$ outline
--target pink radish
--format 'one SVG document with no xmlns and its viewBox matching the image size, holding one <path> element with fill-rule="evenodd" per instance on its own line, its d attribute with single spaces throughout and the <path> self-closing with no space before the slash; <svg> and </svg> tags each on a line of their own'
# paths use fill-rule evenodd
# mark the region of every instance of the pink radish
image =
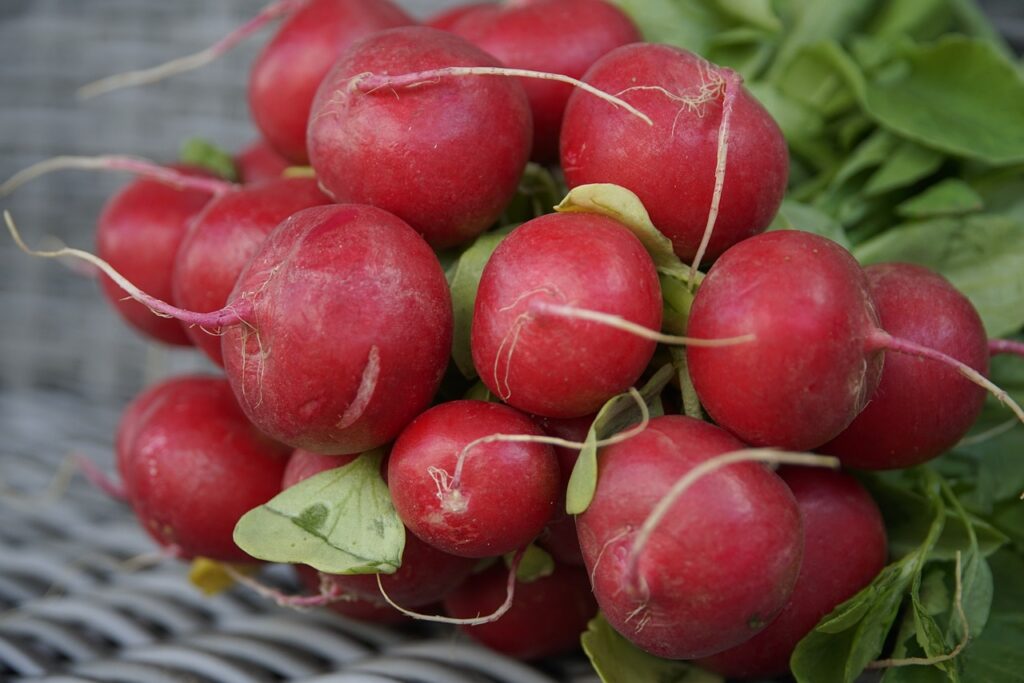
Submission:
<svg viewBox="0 0 1024 683">
<path fill-rule="evenodd" d="M 544 303 L 586 309 L 620 317 L 646 329 L 659 330 L 661 322 L 661 291 L 653 262 L 641 243 L 622 223 L 596 214 L 569 213 L 542 216 L 522 225 L 507 236 L 493 253 L 482 274 L 474 310 L 471 343 L 474 363 L 483 381 L 494 394 L 511 405 L 534 414 L 562 418 L 576 417 L 596 412 L 608 399 L 631 386 L 648 364 L 656 343 L 604 324 L 545 314 L 537 308 Z"/>
<path fill-rule="evenodd" d="M 444 248 L 465 242 L 492 225 L 515 192 L 527 158 L 533 134 L 528 102 L 521 86 L 512 78 L 478 77 L 420 78 L 404 87 L 374 81 L 366 74 L 396 74 L 451 67 L 499 67 L 494 58 L 454 35 L 422 26 L 382 31 L 356 44 L 339 60 L 320 86 L 309 121 L 308 138 L 310 161 L 323 187 L 338 201 L 368 203 L 390 210 L 418 230 L 433 247 Z"/>
<path fill-rule="evenodd" d="M 622 11 L 605 0 L 517 0 L 513 2 L 481 5 L 474 10 L 469 9 L 445 28 L 483 49 L 508 67 L 556 73 L 579 79 L 597 59 L 615 48 L 642 40 L 638 29 Z M 566 104 L 573 90 L 568 84 L 524 78 L 522 84 L 529 99 L 534 122 L 533 159 L 540 162 L 558 161 L 559 133 Z"/>
<path fill-rule="evenodd" d="M 695 261 L 698 254 L 713 259 L 735 243 L 765 230 L 780 206 L 788 177 L 788 155 L 785 140 L 771 116 L 741 85 L 738 75 L 684 50 L 665 45 L 635 44 L 618 48 L 598 60 L 583 77 L 586 82 L 602 90 L 617 95 L 650 116 L 656 124 L 651 128 L 630 117 L 608 116 L 607 108 L 580 93 L 573 93 L 566 109 L 561 138 L 561 162 L 570 188 L 589 183 L 616 183 L 638 194 L 655 225 L 672 240 L 675 251 L 682 259 Z M 701 244 L 707 232 L 710 241 Z"/>
<path fill-rule="evenodd" d="M 759 632 L 786 604 L 799 573 L 803 539 L 798 507 L 784 483 L 763 465 L 749 462 L 733 464 L 705 475 L 675 500 L 665 498 L 675 481 L 715 456 L 744 449 L 745 445 L 717 426 L 682 416 L 652 418 L 645 431 L 601 450 L 597 488 L 591 505 L 576 519 L 580 541 L 596 597 L 607 620 L 617 630 L 649 653 L 674 659 L 699 657 L 734 646 Z M 671 505 L 644 542 L 640 541 L 650 515 L 664 499 Z"/>
<path fill-rule="evenodd" d="M 180 557 L 201 556 L 229 562 L 253 561 L 232 541 L 232 532 L 239 518 L 252 508 L 265 503 L 280 491 L 280 483 L 286 460 L 287 448 L 268 439 L 250 424 L 238 406 L 226 380 L 212 377 L 184 377 L 168 380 L 146 391 L 126 410 L 118 440 L 118 466 L 132 506 L 141 524 L 161 545 L 168 546 Z"/>
<path fill-rule="evenodd" d="M 401 433 L 391 452 L 388 468 L 388 483 L 397 512 L 410 531 L 439 550 L 466 557 L 487 557 L 502 554 L 525 546 L 537 536 L 554 514 L 560 487 L 558 465 L 550 446 L 537 442 L 543 433 L 528 417 L 508 406 L 477 401 L 454 401 L 435 406 L 420 416 Z"/>
<path fill-rule="evenodd" d="M 287 159 L 280 155 L 263 140 L 258 138 L 235 155 L 234 159 L 241 181 L 246 184 L 270 180 L 280 179 L 290 164 Z"/>
</svg>

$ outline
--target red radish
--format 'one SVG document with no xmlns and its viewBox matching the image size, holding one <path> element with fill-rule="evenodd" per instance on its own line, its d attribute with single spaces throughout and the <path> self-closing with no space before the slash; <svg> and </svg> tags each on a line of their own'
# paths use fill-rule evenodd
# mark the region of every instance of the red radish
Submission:
<svg viewBox="0 0 1024 683">
<path fill-rule="evenodd" d="M 334 612 L 343 616 L 361 621 L 390 625 L 401 624 L 408 621 L 408 617 L 387 604 L 369 600 L 341 592 L 337 598 L 326 602 L 324 606 Z M 298 564 L 295 568 L 299 578 L 307 590 L 315 594 L 322 594 L 325 588 L 332 590 L 334 577 L 321 574 L 311 567 Z"/>
<path fill-rule="evenodd" d="M 514 2 L 482 5 L 472 12 L 469 8 L 446 28 L 486 51 L 508 67 L 556 73 L 579 79 L 597 59 L 615 48 L 642 40 L 638 29 L 622 11 L 604 0 L 518 0 Z M 568 84 L 524 78 L 522 84 L 529 98 L 534 124 L 533 160 L 544 162 L 558 161 L 559 133 L 565 108 L 573 89 Z"/>
<path fill-rule="evenodd" d="M 380 209 L 355 204 L 308 208 L 293 215 L 272 232 L 239 278 L 228 304 L 249 324 L 228 326 L 222 337 L 222 351 L 228 376 L 244 410 L 267 433 L 290 445 L 323 453 L 360 452 L 389 442 L 429 404 L 441 380 L 450 353 L 452 326 L 450 297 L 442 269 L 431 249 L 403 221 Z"/>
<path fill-rule="evenodd" d="M 654 224 L 672 240 L 676 253 L 686 261 L 696 258 L 707 227 L 713 227 L 705 256 L 713 259 L 735 243 L 765 230 L 781 204 L 788 176 L 788 154 L 785 140 L 771 116 L 740 84 L 737 75 L 684 50 L 665 45 L 635 44 L 618 48 L 599 59 L 583 77 L 588 84 L 617 95 L 655 120 L 653 128 L 626 116 L 610 116 L 605 104 L 575 92 L 566 109 L 561 138 L 561 161 L 569 187 L 605 181 L 627 187 L 640 197 Z"/>
<path fill-rule="evenodd" d="M 193 219 L 192 226 L 178 249 L 173 272 L 173 300 L 177 306 L 197 312 L 215 311 L 225 306 L 240 273 L 269 233 L 281 222 L 301 209 L 331 203 L 312 178 L 279 179 L 254 184 L 220 196 L 207 204 L 203 211 Z M 222 365 L 221 340 L 198 327 L 191 327 L 186 329 L 190 340 L 217 364 Z"/>
<path fill-rule="evenodd" d="M 446 10 L 427 18 L 423 23 L 426 26 L 442 30 L 451 30 L 454 25 L 463 18 L 483 9 L 491 9 L 494 5 L 490 2 L 479 2 L 459 5 Z"/>
<path fill-rule="evenodd" d="M 381 583 L 390 598 L 404 607 L 420 607 L 437 602 L 464 580 L 477 564 L 474 560 L 449 554 L 436 549 L 407 532 L 400 569 L 393 573 L 380 576 Z M 282 488 L 287 488 L 313 475 L 348 464 L 358 455 L 329 456 L 317 454 L 298 449 L 290 457 L 282 482 Z M 376 603 L 385 604 L 374 574 L 357 575 L 329 575 L 328 580 L 345 595 Z"/>
<path fill-rule="evenodd" d="M 234 159 L 241 181 L 247 184 L 270 180 L 280 179 L 290 165 L 289 161 L 280 155 L 263 140 L 258 139 L 246 147 L 236 155 Z"/>
<path fill-rule="evenodd" d="M 517 582 L 514 602 L 509 611 L 496 621 L 477 625 L 466 625 L 459 627 L 469 636 L 495 650 L 519 659 L 535 659 L 569 652 L 579 647 L 579 637 L 597 610 L 585 571 L 575 567 L 557 566 L 552 574 L 529 582 Z M 498 564 L 470 578 L 444 600 L 445 610 L 452 617 L 469 618 L 494 612 L 505 598 L 508 571 L 503 564 Z"/>
<path fill-rule="evenodd" d="M 952 447 L 965 435 L 981 412 L 986 392 L 954 369 L 926 359 L 897 354 L 887 354 L 881 380 L 866 407 L 842 433 L 817 450 L 840 457 L 845 466 L 863 469 L 888 469 L 909 467 L 930 460 Z M 984 375 L 988 372 L 988 343 L 982 321 L 970 301 L 940 275 L 928 269 L 910 264 L 894 263 L 868 266 L 865 270 L 881 327 L 891 334 L 926 346 L 954 357 Z"/>
<path fill-rule="evenodd" d="M 716 336 L 734 332 L 754 333 L 756 339 L 751 343 L 716 349 L 687 348 L 687 362 L 694 386 L 706 410 L 716 422 L 750 444 L 801 450 L 816 448 L 843 430 L 863 408 L 878 382 L 882 367 L 882 353 L 868 344 L 879 325 L 864 273 L 850 254 L 833 242 L 805 232 L 783 231 L 768 233 L 743 241 L 720 257 L 700 286 L 690 313 L 687 333 L 696 336 Z"/>
<path fill-rule="evenodd" d="M 582 566 L 584 562 L 578 539 L 574 517 L 565 513 L 565 487 L 568 483 L 579 455 L 580 449 L 554 445 L 554 451 L 558 459 L 561 478 L 563 483 L 562 492 L 555 515 L 537 542 L 554 557 L 558 563 Z M 596 416 L 592 414 L 578 418 L 569 419 L 537 418 L 537 422 L 547 434 L 572 442 L 583 443 Z"/>
<path fill-rule="evenodd" d="M 35 252 L 24 244 L 8 211 L 3 215 L 13 239 L 26 253 L 47 258 L 73 256 L 100 268 L 131 296 L 157 312 L 222 333 L 222 351 L 229 380 L 247 415 L 261 430 L 290 445 L 327 453 L 359 452 L 385 444 L 429 404 L 438 387 L 448 361 L 452 334 L 451 301 L 441 264 L 425 242 L 402 220 L 376 207 L 345 205 L 309 208 L 294 214 L 273 231 L 242 273 L 224 309 L 206 313 L 183 310 L 144 293 L 96 256 L 74 248 Z"/>
<path fill-rule="evenodd" d="M 865 273 L 847 251 L 834 242 L 810 233 L 792 230 L 773 232 L 750 238 L 730 249 L 710 270 L 697 293 L 689 317 L 688 332 L 694 336 L 712 338 L 742 331 L 754 335 L 754 342 L 717 348 L 687 348 L 688 367 L 698 396 L 712 419 L 750 444 L 806 451 L 820 446 L 842 432 L 864 407 L 880 379 L 884 351 L 893 351 L 947 365 L 996 396 L 1024 422 L 1024 411 L 1004 392 L 971 367 L 939 350 L 890 334 L 880 327 Z"/>
<path fill-rule="evenodd" d="M 782 467 L 778 473 L 794 493 L 803 521 L 805 539 L 803 561 L 794 591 L 786 607 L 764 630 L 740 645 L 700 660 L 697 664 L 730 678 L 772 678 L 786 674 L 790 657 L 798 642 L 829 612 L 870 583 L 884 566 L 888 554 L 884 523 L 877 506 L 866 491 L 850 476 L 826 470 L 796 467 Z"/>
<path fill-rule="evenodd" d="M 414 24 L 414 20 L 389 0 L 309 0 L 285 21 L 259 55 L 251 70 L 249 85 L 249 102 L 253 117 L 264 138 L 282 155 L 294 163 L 305 164 L 309 159 L 306 146 L 306 129 L 317 88 L 339 57 L 354 43 L 381 30 Z"/>
<path fill-rule="evenodd" d="M 530 149 L 532 127 L 527 98 L 516 79 L 480 76 L 421 79 L 417 87 L 380 87 L 364 92 L 359 85 L 367 74 L 396 74 L 447 67 L 499 67 L 497 60 L 457 36 L 424 26 L 386 30 L 359 42 L 343 56 L 323 81 L 313 105 L 308 132 L 309 158 L 323 187 L 339 202 L 364 202 L 392 211 L 419 231 L 433 247 L 442 248 L 464 243 L 492 225 L 516 191 Z"/>
<path fill-rule="evenodd" d="M 661 292 L 654 264 L 639 240 L 624 226 L 610 218 L 594 214 L 568 213 L 541 216 L 517 228 L 505 238 L 492 255 L 483 272 L 475 303 L 471 343 L 474 362 L 482 380 L 496 396 L 513 406 L 534 414 L 562 418 L 576 417 L 596 412 L 608 399 L 631 386 L 647 366 L 656 343 L 600 323 L 543 314 L 537 307 L 544 303 L 566 305 L 614 315 L 653 331 L 660 329 L 662 308 Z"/>
<path fill-rule="evenodd" d="M 409 531 L 440 550 L 466 557 L 490 557 L 524 547 L 539 534 L 554 513 L 560 487 L 558 465 L 550 446 L 530 440 L 544 435 L 532 420 L 512 408 L 500 404 L 464 400 L 440 404 L 423 413 L 404 430 L 393 447 L 388 464 L 388 482 L 396 510 Z"/>
<path fill-rule="evenodd" d="M 141 178 L 133 181 L 116 193 L 106 204 L 98 222 L 96 237 L 98 255 L 144 289 L 160 299 L 172 300 L 172 278 L 174 258 L 192 220 L 212 198 L 211 194 L 196 189 L 181 189 L 147 178 Z M 156 317 L 144 306 L 135 301 L 125 299 L 124 292 L 109 278 L 101 277 L 103 293 L 125 321 L 148 336 L 168 344 L 187 345 L 192 343 L 178 320 Z M 206 173 L 192 168 L 176 167 L 180 171 L 201 174 Z"/>
<path fill-rule="evenodd" d="M 580 541 L 598 603 L 611 626 L 651 654 L 675 659 L 701 657 L 738 644 L 761 630 L 786 605 L 799 571 L 803 540 L 798 506 L 783 482 L 763 465 L 749 462 L 730 465 L 702 477 L 674 502 L 637 553 L 638 530 L 678 479 L 714 456 L 744 449 L 745 445 L 718 427 L 683 416 L 666 416 L 652 419 L 645 431 L 601 450 L 598 484 L 592 503 L 577 519 Z"/>
<path fill-rule="evenodd" d="M 222 378 L 189 376 L 168 380 L 146 391 L 126 410 L 118 440 L 118 465 L 132 506 L 142 526 L 162 545 L 171 547 L 182 557 L 201 556 L 228 562 L 254 561 L 232 541 L 232 532 L 241 515 L 266 502 L 280 491 L 280 484 L 285 465 L 287 449 L 258 432 L 240 410 L 227 382 Z"/>
</svg>

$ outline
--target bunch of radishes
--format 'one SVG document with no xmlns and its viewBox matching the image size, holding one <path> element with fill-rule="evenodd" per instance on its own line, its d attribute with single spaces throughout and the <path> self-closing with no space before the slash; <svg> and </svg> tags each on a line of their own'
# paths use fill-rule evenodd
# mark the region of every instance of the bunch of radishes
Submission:
<svg viewBox="0 0 1024 683">
<path fill-rule="evenodd" d="M 160 342 L 198 345 L 226 376 L 175 378 L 148 389 L 127 408 L 117 436 L 118 467 L 127 497 L 147 531 L 178 556 L 242 563 L 258 559 L 298 563 L 315 597 L 349 615 L 386 620 L 438 603 L 472 635 L 499 650 L 530 659 L 572 648 L 598 606 L 618 632 L 646 651 L 740 677 L 782 674 L 795 645 L 827 613 L 870 582 L 886 562 L 886 534 L 878 508 L 850 475 L 789 465 L 776 472 L 764 463 L 824 463 L 804 450 L 833 455 L 850 468 L 890 469 L 926 462 L 958 442 L 978 416 L 986 388 L 1013 404 L 986 380 L 989 343 L 972 305 L 938 274 L 900 263 L 862 269 L 843 247 L 806 231 L 765 231 L 781 203 L 787 179 L 787 147 L 775 122 L 732 73 L 679 48 L 643 43 L 627 16 L 602 0 L 521 0 L 461 7 L 422 27 L 385 0 L 283 0 L 260 15 L 287 17 L 252 68 L 249 104 L 265 143 L 238 158 L 242 186 L 190 165 L 164 169 L 115 157 L 91 165 L 132 169 L 144 175 L 111 199 L 98 224 L 98 259 L 75 251 L 105 271 L 104 290 L 128 321 Z M 572 188 L 559 210 L 513 226 L 502 222 L 532 158 Z"/>
</svg>

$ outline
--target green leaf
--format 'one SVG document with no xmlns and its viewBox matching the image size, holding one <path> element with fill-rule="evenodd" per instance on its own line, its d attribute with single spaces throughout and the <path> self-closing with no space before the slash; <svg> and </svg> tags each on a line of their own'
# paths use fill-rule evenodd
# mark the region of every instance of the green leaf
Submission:
<svg viewBox="0 0 1024 683">
<path fill-rule="evenodd" d="M 768 32 L 776 32 L 782 29 L 782 23 L 772 6 L 772 0 L 716 0 L 716 4 L 723 13 L 747 25 L 762 29 Z"/>
<path fill-rule="evenodd" d="M 603 683 L 725 683 L 723 678 L 684 662 L 662 659 L 642 651 L 613 629 L 602 616 L 598 615 L 589 622 L 587 630 L 581 635 L 581 644 L 595 670 Z"/>
<path fill-rule="evenodd" d="M 616 220 L 631 230 L 652 257 L 658 272 L 686 281 L 689 277 L 689 270 L 674 252 L 671 241 L 653 225 L 647 211 L 635 193 L 623 187 L 612 184 L 602 183 L 582 185 L 572 189 L 554 209 L 561 213 L 596 213 Z"/>
<path fill-rule="evenodd" d="M 989 558 L 996 598 L 993 602 L 986 629 L 979 636 L 975 637 L 960 657 L 961 677 L 965 683 L 1020 683 L 1024 682 L 1024 624 L 1024 590 L 1024 557 L 1005 550 Z"/>
<path fill-rule="evenodd" d="M 469 248 L 464 251 L 451 270 L 450 287 L 453 306 L 453 330 L 452 357 L 459 370 L 468 380 L 477 376 L 477 372 L 473 364 L 470 340 L 475 301 L 482 272 L 491 255 L 503 239 L 516 226 L 507 226 L 500 229 L 480 235 Z"/>
<path fill-rule="evenodd" d="M 183 142 L 179 151 L 179 158 L 182 163 L 206 169 L 222 179 L 234 182 L 239 181 L 239 174 L 233 158 L 228 152 L 208 141 L 198 137 L 192 137 Z"/>
<path fill-rule="evenodd" d="M 862 264 L 896 261 L 917 263 L 937 270 L 970 299 L 982 318 L 989 336 L 997 337 L 1016 332 L 1024 323 L 1024 221 L 998 215 L 981 214 L 958 218 L 944 218 L 899 226 L 862 244 L 853 253 Z"/>
<path fill-rule="evenodd" d="M 875 196 L 911 185 L 936 172 L 942 164 L 944 158 L 940 153 L 911 141 L 903 140 L 881 166 L 868 180 L 864 188 L 864 193 L 868 196 Z"/>
<path fill-rule="evenodd" d="M 829 215 L 812 206 L 790 199 L 784 199 L 778 214 L 770 225 L 768 230 L 799 230 L 812 233 L 829 238 L 845 248 L 849 249 L 851 245 L 841 224 Z"/>
<path fill-rule="evenodd" d="M 698 0 L 612 0 L 633 19 L 647 42 L 669 44 L 701 54 L 705 54 L 711 37 L 728 27 L 730 22 L 709 3 Z"/>
<path fill-rule="evenodd" d="M 769 74 L 776 83 L 788 69 L 795 58 L 806 46 L 828 40 L 841 41 L 858 31 L 866 21 L 876 13 L 878 5 L 883 4 L 878 0 L 861 0 L 857 2 L 844 2 L 840 3 L 807 1 L 793 4 L 799 8 L 792 29 L 788 31 Z"/>
<path fill-rule="evenodd" d="M 529 583 L 551 575 L 556 567 L 553 557 L 545 550 L 534 544 L 530 544 L 524 553 L 516 573 L 516 582 Z M 515 552 L 504 555 L 504 560 L 507 567 L 511 567 Z"/>
<path fill-rule="evenodd" d="M 234 542 L 253 557 L 272 562 L 307 564 L 320 571 L 338 574 L 393 573 L 400 565 L 405 542 L 405 529 L 393 506 L 388 489 L 379 472 L 383 452 L 379 450 L 366 452 L 347 465 L 320 473 L 287 489 L 265 504 L 251 510 L 240 519 L 234 530 Z"/>
<path fill-rule="evenodd" d="M 565 193 L 566 189 L 546 167 L 530 162 L 526 167 L 520 179 L 516 194 L 506 207 L 499 221 L 499 225 L 519 224 L 551 212 L 554 206 Z"/>
<path fill-rule="evenodd" d="M 964 181 L 957 178 L 950 178 L 933 185 L 923 192 L 899 204 L 896 213 L 909 218 L 928 218 L 963 214 L 977 212 L 985 209 L 982 197 Z"/>
<path fill-rule="evenodd" d="M 904 68 L 854 85 L 866 111 L 882 125 L 924 145 L 963 157 L 981 160 L 996 165 L 1024 161 L 1024 79 L 1014 66 L 992 45 L 981 40 L 957 36 L 949 36 L 933 44 L 912 48 L 905 53 Z"/>
<path fill-rule="evenodd" d="M 630 393 L 622 393 L 608 400 L 598 413 L 589 430 L 567 485 L 566 502 L 566 513 L 575 515 L 584 512 L 592 500 L 597 484 L 598 471 L 597 454 L 597 442 L 614 434 L 639 421 L 641 416 L 638 404 Z M 639 390 L 642 400 L 650 406 L 655 400 L 674 375 L 673 365 L 665 365 L 657 371 L 645 385 Z"/>
</svg>

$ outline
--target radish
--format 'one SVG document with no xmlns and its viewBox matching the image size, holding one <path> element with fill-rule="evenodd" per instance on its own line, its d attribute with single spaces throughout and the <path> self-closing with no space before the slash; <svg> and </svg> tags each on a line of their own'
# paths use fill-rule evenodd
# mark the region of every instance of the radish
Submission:
<svg viewBox="0 0 1024 683">
<path fill-rule="evenodd" d="M 740 645 L 699 660 L 698 664 L 730 678 L 773 678 L 788 673 L 790 656 L 798 643 L 825 615 L 871 582 L 884 566 L 887 555 L 886 531 L 880 511 L 867 492 L 850 476 L 825 470 L 784 466 L 778 473 L 794 494 L 802 517 L 805 536 L 804 553 L 799 576 L 791 598 L 781 613 L 764 630 Z"/>
<path fill-rule="evenodd" d="M 131 504 L 141 524 L 152 537 L 182 558 L 201 556 L 228 562 L 254 561 L 231 540 L 234 526 L 243 514 L 278 494 L 288 449 L 264 436 L 245 418 L 224 378 L 189 376 L 168 380 L 144 392 L 126 411 L 118 437 L 118 466 Z"/>
<path fill-rule="evenodd" d="M 570 448 L 563 446 L 554 446 L 554 451 L 558 460 L 563 488 L 555 516 L 537 542 L 542 547 L 550 553 L 558 563 L 581 566 L 584 562 L 578 539 L 574 517 L 565 512 L 565 490 L 580 453 L 579 448 Z M 591 414 L 578 418 L 560 420 L 540 417 L 536 420 L 546 434 L 569 441 L 580 443 L 584 442 L 596 415 Z"/>
<path fill-rule="evenodd" d="M 523 88 L 511 78 L 420 78 L 417 87 L 396 89 L 385 83 L 360 88 L 367 74 L 394 74 L 447 67 L 499 67 L 497 60 L 457 36 L 423 26 L 382 31 L 354 45 L 331 70 L 318 91 L 309 121 L 308 138 L 310 161 L 326 191 L 340 202 L 366 202 L 393 212 L 414 227 L 437 249 L 464 243 L 491 226 L 514 195 L 528 158 L 533 126 Z"/>
<path fill-rule="evenodd" d="M 246 184 L 254 183 L 263 181 L 280 179 L 290 165 L 287 159 L 280 155 L 262 139 L 257 139 L 235 155 L 234 159 L 241 181 Z"/>
<path fill-rule="evenodd" d="M 735 243 L 765 230 L 780 206 L 788 176 L 788 151 L 780 130 L 766 110 L 740 85 L 739 76 L 730 70 L 718 67 L 687 51 L 666 45 L 636 44 L 619 47 L 598 60 L 583 77 L 585 82 L 622 98 L 652 118 L 655 126 L 643 126 L 629 117 L 610 117 L 602 105 L 576 92 L 570 97 L 562 124 L 561 161 L 569 187 L 592 183 L 616 183 L 637 193 L 655 225 L 671 240 L 678 256 L 699 264 L 698 254 L 713 259 Z"/>
<path fill-rule="evenodd" d="M 745 445 L 720 428 L 682 415 L 653 418 L 643 432 L 601 450 L 597 488 L 591 505 L 576 518 L 579 537 L 596 598 L 605 616 L 614 628 L 649 653 L 675 659 L 701 657 L 738 644 L 761 630 L 786 604 L 798 575 L 803 542 L 799 510 L 784 482 L 762 465 L 746 461 L 716 470 L 692 484 L 683 496 L 667 497 L 675 481 L 721 454 L 744 449 Z M 666 504 L 664 511 L 651 528 L 649 517 Z"/>
<path fill-rule="evenodd" d="M 452 332 L 451 301 L 443 271 L 430 247 L 402 220 L 373 206 L 344 205 L 308 208 L 293 215 L 271 233 L 240 276 L 225 308 L 207 313 L 188 312 L 145 294 L 93 254 L 70 248 L 47 252 L 33 251 L 24 244 L 9 213 L 4 212 L 8 228 L 21 249 L 41 257 L 75 256 L 102 269 L 134 298 L 158 312 L 222 334 L 222 352 L 228 377 L 245 413 L 262 431 L 289 445 L 326 453 L 359 452 L 385 444 L 432 401 L 449 358 Z"/>
<path fill-rule="evenodd" d="M 407 532 L 401 565 L 395 573 L 380 575 L 381 582 L 391 599 L 405 607 L 419 607 L 437 602 L 462 582 L 476 566 L 475 560 L 455 556 L 435 549 Z M 298 449 L 290 457 L 282 482 L 282 488 L 287 488 L 316 474 L 351 462 L 358 455 L 333 456 L 321 455 Z M 325 575 L 332 586 L 345 595 L 386 606 L 376 583 L 378 576 L 371 574 Z"/>
<path fill-rule="evenodd" d="M 253 118 L 265 139 L 282 155 L 294 163 L 305 164 L 309 159 L 306 146 L 306 128 L 317 89 L 332 66 L 349 47 L 361 39 L 384 29 L 414 24 L 414 20 L 389 0 L 308 0 L 285 21 L 257 58 L 251 70 L 248 96 Z"/>
<path fill-rule="evenodd" d="M 718 348 L 688 347 L 687 361 L 697 395 L 713 420 L 748 443 L 803 451 L 819 447 L 842 432 L 862 410 L 878 384 L 885 350 L 945 363 L 995 395 L 1024 422 L 1024 411 L 1004 392 L 971 367 L 938 350 L 890 334 L 880 327 L 866 275 L 850 254 L 836 243 L 811 233 L 791 230 L 766 233 L 749 239 L 728 250 L 710 270 L 697 293 L 689 316 L 688 333 L 697 337 L 716 337 L 741 332 L 754 334 L 755 342 Z"/>
<path fill-rule="evenodd" d="M 487 557 L 502 554 L 528 545 L 541 531 L 553 515 L 560 488 L 558 464 L 550 446 L 542 443 L 543 433 L 531 419 L 512 408 L 500 404 L 466 400 L 444 403 L 423 413 L 402 432 L 392 450 L 388 466 L 388 482 L 396 510 L 412 534 L 441 550 L 465 557 Z"/>
<path fill-rule="evenodd" d="M 426 26 L 442 30 L 450 30 L 459 21 L 466 16 L 483 9 L 491 9 L 494 5 L 490 2 L 479 2 L 475 3 L 461 4 L 443 11 L 426 19 L 423 23 Z"/>
<path fill-rule="evenodd" d="M 555 304 L 617 316 L 643 328 L 658 330 L 661 323 L 661 292 L 655 265 L 639 240 L 626 227 L 612 219 L 595 214 L 569 213 L 541 216 L 517 228 L 502 241 L 484 268 L 478 289 L 472 325 L 471 345 L 474 363 L 484 383 L 498 398 L 529 413 L 558 418 L 578 417 L 596 412 L 608 399 L 631 386 L 647 366 L 656 343 L 601 323 L 544 314 L 539 308 L 543 304 Z"/>
<path fill-rule="evenodd" d="M 604 0 L 518 0 L 514 2 L 471 6 L 444 28 L 478 46 L 509 67 L 557 73 L 580 79 L 597 59 L 615 48 L 642 40 L 638 29 L 622 11 Z M 568 84 L 524 78 L 522 83 L 530 102 L 534 125 L 533 159 L 540 162 L 558 161 L 560 124 L 572 89 Z"/>
<path fill-rule="evenodd" d="M 556 566 L 553 573 L 529 582 L 517 581 L 516 598 L 508 612 L 496 621 L 477 625 L 464 625 L 459 627 L 469 636 L 494 650 L 519 659 L 536 659 L 569 652 L 579 647 L 579 638 L 598 609 L 591 593 L 586 573 L 577 567 Z M 445 611 L 455 618 L 468 618 L 493 612 L 505 597 L 508 571 L 503 564 L 498 564 L 471 577 L 444 600 Z"/>
<path fill-rule="evenodd" d="M 318 188 L 315 180 L 310 178 L 279 179 L 254 184 L 220 196 L 207 204 L 203 211 L 193 219 L 191 228 L 178 249 L 173 271 L 173 300 L 177 306 L 197 312 L 215 311 L 225 306 L 240 273 L 268 234 L 287 217 L 304 208 L 331 202 Z M 189 327 L 186 331 L 191 341 L 219 365 L 223 365 L 220 339 L 197 327 Z"/>
<path fill-rule="evenodd" d="M 952 368 L 921 358 L 897 354 L 887 355 L 880 383 L 867 405 L 846 429 L 819 450 L 839 457 L 846 466 L 863 469 L 888 469 L 909 467 L 932 459 L 955 445 L 968 431 L 980 413 L 984 403 L 985 391 Z M 983 323 L 970 301 L 940 275 L 920 266 L 893 263 L 868 266 L 865 270 L 881 326 L 891 334 L 942 352 L 966 364 L 983 375 L 987 374 L 989 350 Z"/>
</svg>

